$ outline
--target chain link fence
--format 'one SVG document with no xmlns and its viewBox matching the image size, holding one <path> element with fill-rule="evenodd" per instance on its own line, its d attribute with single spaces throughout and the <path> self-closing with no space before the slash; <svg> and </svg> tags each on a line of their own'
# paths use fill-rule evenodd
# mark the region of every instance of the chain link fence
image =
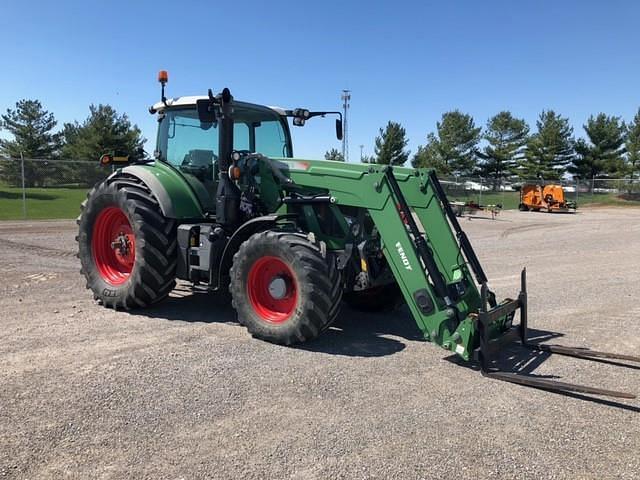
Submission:
<svg viewBox="0 0 640 480">
<path fill-rule="evenodd" d="M 0 159 L 0 220 L 75 218 L 79 213 L 80 203 L 85 199 L 88 189 L 111 173 L 112 168 L 100 166 L 98 161 L 24 159 Z"/>
<path fill-rule="evenodd" d="M 111 167 L 101 166 L 98 161 L 18 159 L 0 159 L 0 220 L 75 218 L 79 213 L 79 205 L 85 199 L 87 190 L 113 172 Z M 520 188 L 527 183 L 540 184 L 541 180 L 503 180 L 499 183 L 484 177 L 441 177 L 441 182 L 450 200 L 460 202 L 473 202 L 479 205 L 490 206 L 500 205 L 505 209 L 516 209 L 520 201 Z M 579 207 L 591 204 L 617 205 L 622 204 L 640 204 L 640 178 L 616 179 L 592 178 L 587 179 L 552 181 L 563 186 L 567 200 L 575 201 Z"/>
<path fill-rule="evenodd" d="M 505 209 L 516 209 L 520 202 L 520 190 L 524 184 L 558 184 L 563 186 L 566 200 L 575 201 L 578 206 L 584 206 L 596 204 L 609 205 L 620 205 L 635 204 L 640 206 L 640 178 L 601 178 L 543 181 L 539 179 L 523 180 L 503 180 L 495 183 L 493 179 L 479 177 L 444 177 L 440 179 L 450 201 L 465 202 L 472 202 L 479 205 L 490 206 L 500 205 Z"/>
</svg>

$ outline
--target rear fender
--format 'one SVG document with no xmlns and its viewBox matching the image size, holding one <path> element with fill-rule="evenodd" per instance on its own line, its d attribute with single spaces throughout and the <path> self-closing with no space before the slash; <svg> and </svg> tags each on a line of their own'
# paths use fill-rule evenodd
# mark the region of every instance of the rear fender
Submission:
<svg viewBox="0 0 640 480">
<path fill-rule="evenodd" d="M 206 216 L 197 197 L 188 183 L 178 172 L 161 162 L 156 162 L 151 164 L 127 166 L 115 172 L 114 176 L 120 172 L 131 175 L 141 180 L 152 192 L 159 203 L 161 211 L 166 218 L 177 219 L 200 219 Z"/>
</svg>

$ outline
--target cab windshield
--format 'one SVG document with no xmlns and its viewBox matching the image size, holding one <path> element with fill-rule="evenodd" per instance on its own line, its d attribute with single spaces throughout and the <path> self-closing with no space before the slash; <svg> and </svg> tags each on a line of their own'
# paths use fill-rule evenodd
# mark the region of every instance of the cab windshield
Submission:
<svg viewBox="0 0 640 480">
<path fill-rule="evenodd" d="M 160 160 L 168 162 L 178 167 L 212 168 L 218 157 L 218 124 L 200 122 L 196 109 L 192 107 L 183 109 L 175 108 L 167 109 L 159 127 L 157 149 Z M 292 155 L 287 124 L 276 112 L 263 108 L 253 108 L 236 104 L 234 108 L 234 149 L 261 153 L 270 157 L 291 157 Z"/>
</svg>

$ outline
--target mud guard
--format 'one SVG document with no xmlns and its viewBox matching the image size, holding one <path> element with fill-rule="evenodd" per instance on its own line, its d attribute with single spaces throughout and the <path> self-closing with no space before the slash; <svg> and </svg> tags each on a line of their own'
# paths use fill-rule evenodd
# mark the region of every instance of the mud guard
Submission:
<svg viewBox="0 0 640 480">
<path fill-rule="evenodd" d="M 166 218 L 177 219 L 203 219 L 205 215 L 199 200 L 189 184 L 179 173 L 169 166 L 161 162 L 156 162 L 152 166 L 142 165 L 131 165 L 118 170 L 114 174 L 123 173 L 131 175 L 141 180 L 152 192 L 159 203 L 161 211 Z"/>
</svg>

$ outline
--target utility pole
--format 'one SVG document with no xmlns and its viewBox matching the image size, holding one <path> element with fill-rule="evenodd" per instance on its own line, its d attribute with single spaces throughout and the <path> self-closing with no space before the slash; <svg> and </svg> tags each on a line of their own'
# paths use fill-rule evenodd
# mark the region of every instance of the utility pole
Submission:
<svg viewBox="0 0 640 480">
<path fill-rule="evenodd" d="M 348 130 L 348 110 L 350 107 L 350 101 L 351 97 L 350 90 L 345 90 L 342 90 L 341 98 L 343 101 L 343 130 L 342 151 L 342 155 L 346 163 L 349 159 Z"/>
<path fill-rule="evenodd" d="M 364 145 L 360 145 L 359 148 L 360 146 L 360 161 L 362 164 L 363 160 L 363 151 Z"/>
<path fill-rule="evenodd" d="M 22 199 L 23 213 L 23 217 L 26 221 L 27 216 L 26 203 L 25 176 L 24 157 L 23 152 L 20 153 L 21 161 L 21 168 L 22 190 Z"/>
</svg>

